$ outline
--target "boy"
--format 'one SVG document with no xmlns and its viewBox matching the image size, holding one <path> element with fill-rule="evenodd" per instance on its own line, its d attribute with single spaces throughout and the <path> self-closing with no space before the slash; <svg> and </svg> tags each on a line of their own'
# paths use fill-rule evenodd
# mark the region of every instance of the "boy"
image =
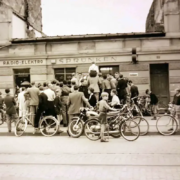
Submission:
<svg viewBox="0 0 180 180">
<path fill-rule="evenodd" d="M 101 142 L 107 142 L 107 141 L 104 137 L 104 132 L 106 128 L 107 120 L 107 111 L 109 110 L 116 111 L 116 109 L 110 107 L 107 103 L 108 97 L 108 93 L 104 92 L 101 94 L 102 99 L 103 100 L 99 101 L 99 109 L 100 115 L 99 113 L 99 118 L 101 125 L 101 133 L 100 131 L 101 138 Z"/>
<path fill-rule="evenodd" d="M 115 108 L 120 108 L 120 101 L 117 95 L 117 93 L 116 89 L 112 89 L 114 90 L 111 90 L 112 101 L 111 102 L 111 106 Z"/>
<path fill-rule="evenodd" d="M 145 93 L 150 96 L 150 104 L 152 108 L 152 110 L 154 117 L 150 120 L 157 120 L 156 116 L 158 108 L 158 99 L 156 95 L 152 93 L 148 88 Z"/>
<path fill-rule="evenodd" d="M 15 120 L 15 123 L 18 119 L 18 116 L 16 110 L 16 103 L 14 97 L 13 98 L 10 94 L 10 90 L 9 89 L 5 89 L 6 97 L 5 95 L 4 102 L 6 106 L 6 112 L 7 122 L 8 128 L 8 132 L 11 133 L 11 121 L 14 120 Z"/>
</svg>

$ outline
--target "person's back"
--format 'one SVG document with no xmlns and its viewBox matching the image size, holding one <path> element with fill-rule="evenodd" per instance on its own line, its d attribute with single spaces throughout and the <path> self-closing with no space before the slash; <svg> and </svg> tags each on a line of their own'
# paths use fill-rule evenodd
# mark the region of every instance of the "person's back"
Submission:
<svg viewBox="0 0 180 180">
<path fill-rule="evenodd" d="M 98 92 L 99 94 L 100 90 L 98 84 L 99 80 L 98 76 L 94 77 L 90 77 L 88 78 L 89 88 L 93 88 L 95 93 L 97 93 Z"/>
<path fill-rule="evenodd" d="M 33 106 L 37 106 L 39 103 L 39 98 L 38 97 L 39 93 L 39 89 L 35 87 L 32 87 L 28 89 L 26 93 L 29 93 L 30 99 L 30 107 L 32 105 Z"/>
<path fill-rule="evenodd" d="M 109 80 L 108 79 L 104 79 L 103 84 L 104 82 L 104 89 L 111 89 L 111 84 Z"/>
<path fill-rule="evenodd" d="M 16 114 L 16 108 L 15 107 L 16 103 L 14 97 L 9 94 L 7 94 L 4 99 L 4 102 L 6 106 L 6 114 L 11 115 L 12 114 Z"/>
<path fill-rule="evenodd" d="M 131 98 L 135 97 L 139 95 L 138 87 L 134 85 L 133 84 L 130 88 L 131 94 Z"/>
</svg>

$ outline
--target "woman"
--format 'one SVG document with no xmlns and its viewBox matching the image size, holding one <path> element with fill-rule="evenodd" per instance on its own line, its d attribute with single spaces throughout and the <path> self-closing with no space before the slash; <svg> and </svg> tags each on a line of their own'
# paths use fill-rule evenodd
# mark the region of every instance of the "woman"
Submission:
<svg viewBox="0 0 180 180">
<path fill-rule="evenodd" d="M 94 77 L 90 77 L 89 75 L 88 80 L 88 82 L 89 88 L 93 88 L 94 89 L 94 93 L 96 97 L 97 101 L 99 101 L 99 93 L 100 91 L 98 83 L 99 85 L 99 77 L 98 76 Z"/>
</svg>

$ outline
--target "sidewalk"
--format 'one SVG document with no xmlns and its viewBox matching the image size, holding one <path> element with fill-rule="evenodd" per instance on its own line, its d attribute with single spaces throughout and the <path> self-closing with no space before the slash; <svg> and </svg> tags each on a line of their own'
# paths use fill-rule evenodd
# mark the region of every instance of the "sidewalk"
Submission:
<svg viewBox="0 0 180 180">
<path fill-rule="evenodd" d="M 144 117 L 147 121 L 148 119 L 149 127 L 149 133 L 146 135 L 160 135 L 157 130 L 156 127 L 156 120 L 152 120 L 151 121 L 152 117 Z M 5 122 L 4 124 L 0 126 L 0 136 L 14 136 L 14 124 L 12 124 L 12 133 L 8 133 L 7 130 L 7 125 Z M 24 132 L 23 136 L 42 136 L 40 132 L 35 134 L 36 135 L 31 134 L 33 133 L 33 127 L 29 125 L 28 126 L 25 133 Z M 55 135 L 58 136 L 68 136 L 67 132 L 67 128 L 63 127 L 61 127 L 61 130 L 64 132 L 59 135 Z M 180 131 L 179 131 L 175 134 L 173 135 L 180 135 Z M 140 128 L 144 128 L 142 127 L 140 126 Z M 143 127 L 143 124 L 142 125 Z"/>
</svg>

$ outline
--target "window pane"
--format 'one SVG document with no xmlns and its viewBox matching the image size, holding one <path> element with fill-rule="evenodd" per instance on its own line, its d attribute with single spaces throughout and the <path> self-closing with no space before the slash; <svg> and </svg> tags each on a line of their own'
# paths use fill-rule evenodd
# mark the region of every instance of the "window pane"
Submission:
<svg viewBox="0 0 180 180">
<path fill-rule="evenodd" d="M 55 74 L 59 74 L 60 73 L 64 74 L 64 68 L 57 68 L 59 69 L 55 69 L 54 68 Z"/>
<path fill-rule="evenodd" d="M 66 73 L 70 73 L 71 74 L 76 72 L 76 68 L 66 68 Z"/>
</svg>

